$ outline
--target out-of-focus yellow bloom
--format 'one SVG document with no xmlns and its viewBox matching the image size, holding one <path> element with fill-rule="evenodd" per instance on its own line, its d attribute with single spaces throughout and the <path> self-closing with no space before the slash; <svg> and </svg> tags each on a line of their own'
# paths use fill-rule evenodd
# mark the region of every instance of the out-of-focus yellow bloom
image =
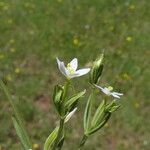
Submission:
<svg viewBox="0 0 150 150">
<path fill-rule="evenodd" d="M 3 59 L 5 57 L 4 54 L 0 54 L 0 59 Z"/>
<path fill-rule="evenodd" d="M 76 45 L 80 44 L 79 43 L 79 40 L 76 38 L 73 39 L 73 44 Z"/>
<path fill-rule="evenodd" d="M 111 31 L 115 30 L 114 29 L 114 26 L 110 26 L 109 29 Z"/>
<path fill-rule="evenodd" d="M 7 22 L 8 24 L 12 24 L 13 20 L 12 19 L 8 19 Z"/>
<path fill-rule="evenodd" d="M 129 6 L 130 11 L 131 10 L 134 10 L 135 8 L 135 4 L 134 6 L 133 4 Z"/>
<path fill-rule="evenodd" d="M 128 73 L 124 73 L 122 76 L 124 80 L 131 80 L 131 78 L 129 74 Z"/>
<path fill-rule="evenodd" d="M 140 106 L 140 104 L 139 103 L 135 103 L 135 108 L 139 108 Z"/>
<path fill-rule="evenodd" d="M 128 36 L 126 39 L 126 41 L 130 42 L 134 39 L 130 36 Z"/>
<path fill-rule="evenodd" d="M 6 74 L 6 80 L 8 81 L 12 81 L 12 77 L 9 73 L 7 76 Z"/>
<path fill-rule="evenodd" d="M 109 126 L 109 124 L 107 122 L 104 127 L 108 128 Z"/>
<path fill-rule="evenodd" d="M 16 68 L 15 71 L 16 74 L 18 74 L 22 71 L 18 68 Z"/>
<path fill-rule="evenodd" d="M 10 6 L 7 5 L 3 6 L 3 8 L 4 10 L 8 10 L 10 8 L 8 7 Z"/>
<path fill-rule="evenodd" d="M 15 43 L 15 40 L 14 39 L 10 39 L 9 43 L 11 44 Z"/>
<path fill-rule="evenodd" d="M 128 73 L 124 73 L 122 76 L 124 80 L 131 80 L 131 78 L 129 74 Z"/>
<path fill-rule="evenodd" d="M 11 48 L 10 50 L 13 54 L 16 50 L 15 48 Z"/>
<path fill-rule="evenodd" d="M 32 30 L 30 30 L 29 33 L 30 35 L 34 35 L 35 32 Z"/>
<path fill-rule="evenodd" d="M 35 143 L 33 145 L 34 150 L 35 149 L 39 148 L 39 144 Z"/>
</svg>

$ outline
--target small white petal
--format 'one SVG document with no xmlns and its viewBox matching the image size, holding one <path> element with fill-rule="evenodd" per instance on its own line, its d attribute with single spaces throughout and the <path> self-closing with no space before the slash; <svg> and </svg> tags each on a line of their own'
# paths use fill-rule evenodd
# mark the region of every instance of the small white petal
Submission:
<svg viewBox="0 0 150 150">
<path fill-rule="evenodd" d="M 107 95 L 111 95 L 111 93 L 108 88 L 106 88 L 106 87 L 101 90 Z"/>
<path fill-rule="evenodd" d="M 74 71 L 75 70 L 76 70 L 78 66 L 78 62 L 77 58 L 74 58 L 70 63 L 70 64 Z"/>
<path fill-rule="evenodd" d="M 119 96 L 113 92 L 112 91 L 111 95 L 116 98 L 120 98 L 120 96 Z"/>
<path fill-rule="evenodd" d="M 59 70 L 60 70 L 63 75 L 67 76 L 68 74 L 65 66 L 63 62 L 62 62 L 57 58 L 56 58 Z"/>
<path fill-rule="evenodd" d="M 124 93 L 113 92 L 114 94 L 122 96 L 123 94 Z"/>
<path fill-rule="evenodd" d="M 75 73 L 73 74 L 68 74 L 68 77 L 71 79 L 77 77 L 79 77 L 79 74 Z"/>
<path fill-rule="evenodd" d="M 95 84 L 95 86 L 101 90 L 105 89 L 103 88 L 102 87 Z"/>
<path fill-rule="evenodd" d="M 90 70 L 90 68 L 85 68 L 87 69 L 81 69 L 76 71 L 76 74 L 78 74 L 77 77 L 87 74 Z"/>
<path fill-rule="evenodd" d="M 69 113 L 65 119 L 65 123 L 69 121 L 69 120 L 73 115 L 76 111 L 77 110 L 77 106 L 74 110 Z"/>
</svg>

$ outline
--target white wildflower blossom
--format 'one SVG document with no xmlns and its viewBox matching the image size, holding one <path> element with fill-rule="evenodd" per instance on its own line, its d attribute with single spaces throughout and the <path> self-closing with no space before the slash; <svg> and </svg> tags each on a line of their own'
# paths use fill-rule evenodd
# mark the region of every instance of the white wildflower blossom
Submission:
<svg viewBox="0 0 150 150">
<path fill-rule="evenodd" d="M 85 75 L 86 74 L 90 71 L 90 68 L 86 68 L 77 70 L 78 65 L 78 61 L 77 58 L 75 58 L 69 63 L 68 64 L 66 68 L 63 61 L 62 63 L 58 58 L 56 58 L 58 66 L 59 69 L 61 73 L 67 77 L 69 79 Z"/>
<path fill-rule="evenodd" d="M 113 86 L 112 88 L 111 86 L 102 88 L 101 86 L 95 85 L 98 89 L 100 89 L 104 94 L 105 92 L 105 94 L 110 96 L 110 95 L 116 98 L 121 98 L 119 97 L 123 95 L 123 93 L 114 92 L 113 90 Z"/>
</svg>

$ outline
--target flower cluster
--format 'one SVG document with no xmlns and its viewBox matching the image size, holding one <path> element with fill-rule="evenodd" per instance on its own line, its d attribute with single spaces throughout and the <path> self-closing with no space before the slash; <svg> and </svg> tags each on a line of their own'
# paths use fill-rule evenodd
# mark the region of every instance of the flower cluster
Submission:
<svg viewBox="0 0 150 150">
<path fill-rule="evenodd" d="M 77 149 L 81 150 L 89 136 L 97 131 L 103 127 L 106 126 L 108 121 L 112 115 L 113 112 L 117 110 L 121 106 L 115 100 L 111 101 L 108 100 L 108 97 L 111 96 L 115 98 L 119 98 L 123 95 L 122 93 L 114 92 L 112 87 L 102 87 L 98 85 L 103 69 L 103 53 L 93 64 L 92 68 L 85 68 L 77 70 L 78 66 L 78 59 L 74 58 L 71 62 L 66 65 L 61 61 L 57 58 L 56 58 L 59 70 L 65 77 L 66 81 L 64 85 L 60 84 L 55 85 L 53 93 L 53 102 L 59 118 L 59 124 L 55 128 L 49 135 L 45 141 L 44 145 L 43 150 L 54 150 L 58 149 L 61 150 L 65 139 L 65 125 L 70 119 L 77 110 L 79 103 L 86 92 L 86 90 L 80 91 L 81 92 L 76 92 L 75 88 L 72 84 L 71 79 L 85 75 L 89 72 L 89 82 L 91 86 L 89 93 L 89 97 L 86 103 L 83 119 L 84 133 L 80 143 Z M 19 110 L 12 99 L 4 83 L 0 79 L 0 86 L 3 90 L 9 101 L 12 107 L 14 114 L 12 118 L 13 124 L 17 134 L 24 148 L 24 149 L 28 150 L 39 149 L 40 146 L 37 144 L 32 144 L 23 124 L 22 119 L 20 115 Z M 99 90 L 98 94 L 102 92 L 103 93 L 101 102 L 97 108 L 93 110 L 93 102 L 97 97 L 97 90 Z M 21 72 L 18 67 L 15 71 L 17 74 Z M 91 111 L 95 111 L 94 113 Z"/>
</svg>

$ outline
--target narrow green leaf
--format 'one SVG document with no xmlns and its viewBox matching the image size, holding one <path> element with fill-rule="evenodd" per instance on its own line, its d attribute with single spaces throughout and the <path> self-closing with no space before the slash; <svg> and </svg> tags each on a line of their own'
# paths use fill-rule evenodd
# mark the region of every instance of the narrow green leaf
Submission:
<svg viewBox="0 0 150 150">
<path fill-rule="evenodd" d="M 86 90 L 83 91 L 76 94 L 68 100 L 65 102 L 65 108 L 71 109 L 70 108 L 75 102 L 79 100 L 79 98 L 80 98 L 85 94 Z"/>
<path fill-rule="evenodd" d="M 111 113 L 107 112 L 109 113 L 106 113 L 104 117 L 102 122 L 98 125 L 91 129 L 88 133 L 90 135 L 99 130 L 106 124 L 109 119 L 111 115 Z"/>
<path fill-rule="evenodd" d="M 97 122 L 99 124 L 101 121 L 104 113 L 105 107 L 105 100 L 103 100 L 97 109 L 92 120 L 92 124 L 91 122 L 92 126 L 96 126 Z"/>
<path fill-rule="evenodd" d="M 12 122 L 13 120 L 14 127 L 19 138 L 22 144 L 25 149 L 26 150 L 32 149 L 31 148 L 31 146 L 27 143 L 29 142 L 25 140 L 27 139 L 24 137 L 24 132 L 17 121 L 13 116 L 12 118 Z"/>
<path fill-rule="evenodd" d="M 1 79 L 0 80 L 0 86 L 5 94 L 7 98 L 9 101 L 14 113 L 16 119 L 19 124 L 20 127 L 22 131 L 22 133 L 24 136 L 24 137 L 26 140 L 28 144 L 28 146 L 29 144 L 31 148 L 31 145 L 30 140 L 24 126 L 23 121 L 20 115 L 19 111 L 14 102 L 7 88 Z"/>
<path fill-rule="evenodd" d="M 94 97 L 94 93 L 91 93 L 88 99 L 85 110 L 84 115 L 84 129 L 85 135 L 87 131 L 88 133 L 88 130 L 90 126 L 90 119 L 91 115 L 92 103 Z"/>
<path fill-rule="evenodd" d="M 50 150 L 51 147 L 56 138 L 58 133 L 59 127 L 56 127 L 53 131 L 48 137 L 45 142 L 44 146 L 44 150 Z"/>
</svg>

